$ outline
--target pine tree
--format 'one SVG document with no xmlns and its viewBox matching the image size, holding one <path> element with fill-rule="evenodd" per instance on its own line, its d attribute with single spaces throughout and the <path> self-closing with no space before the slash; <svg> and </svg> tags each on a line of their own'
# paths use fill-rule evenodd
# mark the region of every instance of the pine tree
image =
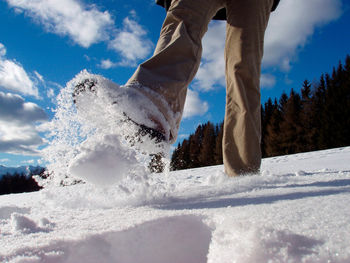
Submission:
<svg viewBox="0 0 350 263">
<path fill-rule="evenodd" d="M 194 134 L 189 136 L 189 151 L 190 161 L 188 165 L 188 168 L 191 168 L 200 167 L 200 162 L 199 157 L 203 141 L 203 125 L 199 125 L 196 130 Z"/>
<path fill-rule="evenodd" d="M 299 94 L 295 93 L 293 89 L 292 89 L 289 97 L 285 105 L 284 116 L 283 120 L 280 125 L 281 139 L 282 154 L 289 154 L 293 153 L 300 152 L 303 144 L 302 139 L 301 133 L 303 128 L 300 121 L 301 105 L 301 100 Z"/>
<path fill-rule="evenodd" d="M 344 100 L 343 105 L 344 112 L 343 113 L 344 118 L 342 130 L 343 131 L 342 136 L 344 140 L 343 143 L 345 145 L 350 145 L 350 57 L 348 54 L 345 60 L 344 71 L 344 76 L 342 88 L 342 96 Z"/>
<path fill-rule="evenodd" d="M 182 143 L 178 145 L 177 150 L 176 148 L 173 154 L 172 159 L 172 160 L 170 165 L 172 170 L 177 170 L 186 169 L 189 167 L 190 163 L 189 144 L 189 140 L 185 139 Z M 174 155 L 175 152 L 175 157 Z"/>
<path fill-rule="evenodd" d="M 349 127 L 344 125 L 349 119 L 349 113 L 350 113 L 348 105 L 349 99 L 349 87 L 347 83 L 348 76 L 345 68 L 340 61 L 338 67 L 333 73 L 332 78 L 330 82 L 330 91 L 327 90 L 327 95 L 328 95 L 326 103 L 327 109 L 331 110 L 330 121 L 332 129 L 331 130 L 330 147 L 338 147 L 342 146 L 347 145 L 349 134 Z"/>
<path fill-rule="evenodd" d="M 312 143 L 312 138 L 314 135 L 316 131 L 314 127 L 312 125 L 312 114 L 313 116 L 312 107 L 312 102 L 311 95 L 312 97 L 311 89 L 312 87 L 308 80 L 304 80 L 301 91 L 301 96 L 302 94 L 301 101 L 301 110 L 300 117 L 302 128 L 303 128 L 302 133 L 300 136 L 302 136 L 302 144 L 300 150 L 301 152 L 305 152 L 314 150 L 315 148 L 313 144 Z"/>
<path fill-rule="evenodd" d="M 267 125 L 266 131 L 266 135 L 264 139 L 265 141 L 265 148 L 266 156 L 270 157 L 282 154 L 282 152 L 280 144 L 281 137 L 280 136 L 280 125 L 283 119 L 282 113 L 276 99 L 275 99 L 274 103 L 270 120 Z"/>
<path fill-rule="evenodd" d="M 223 136 L 223 130 L 224 122 L 223 122 L 218 126 L 217 130 L 216 134 L 217 134 L 215 141 L 215 149 L 214 154 L 215 164 L 219 165 L 222 164 L 223 164 L 223 152 L 222 148 Z"/>
<path fill-rule="evenodd" d="M 324 125 L 325 121 L 324 116 L 325 118 L 325 106 L 326 88 L 326 84 L 325 75 L 322 74 L 320 78 L 319 84 L 315 87 L 311 101 L 312 114 L 311 119 L 311 124 L 314 128 L 316 132 L 312 134 L 311 141 L 315 148 L 316 149 L 326 149 L 325 140 L 326 134 Z"/>
<path fill-rule="evenodd" d="M 268 126 L 270 122 L 275 108 L 272 102 L 271 98 L 269 98 L 264 107 L 262 107 L 261 111 L 262 133 L 261 146 L 262 156 L 265 157 L 267 156 L 266 148 L 268 141 L 267 143 L 268 130 Z"/>
<path fill-rule="evenodd" d="M 180 164 L 179 164 L 181 160 L 179 156 L 180 146 L 180 142 L 173 152 L 171 158 L 170 166 L 170 170 L 174 171 L 175 170 L 179 170 L 180 168 Z"/>
<path fill-rule="evenodd" d="M 279 100 L 279 104 L 278 107 L 282 115 L 282 117 L 284 116 L 287 102 L 288 100 L 288 95 L 284 92 L 283 92 Z"/>
<path fill-rule="evenodd" d="M 199 167 L 214 165 L 215 163 L 214 151 L 215 147 L 215 130 L 214 125 L 210 122 L 209 122 L 203 126 L 203 138 L 199 156 L 198 157 L 200 165 Z"/>
</svg>

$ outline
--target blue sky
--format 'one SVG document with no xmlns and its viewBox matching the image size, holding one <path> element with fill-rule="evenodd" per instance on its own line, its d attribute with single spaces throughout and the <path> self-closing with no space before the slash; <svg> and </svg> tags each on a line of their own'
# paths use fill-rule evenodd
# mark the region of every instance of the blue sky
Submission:
<svg viewBox="0 0 350 263">
<path fill-rule="evenodd" d="M 55 99 L 61 88 L 82 69 L 87 69 L 93 73 L 101 74 L 119 84 L 124 84 L 132 74 L 138 64 L 152 55 L 166 11 L 155 5 L 153 0 L 27 0 L 0 0 L 0 165 L 15 166 L 40 163 L 40 151 L 45 145 L 45 136 L 37 130 L 37 125 L 52 119 Z M 261 84 L 262 102 L 270 98 L 279 97 L 283 91 L 288 93 L 291 88 L 298 90 L 305 79 L 316 82 L 322 73 L 328 72 L 350 53 L 350 36 L 349 32 L 350 18 L 350 3 L 346 0 L 282 0 L 279 8 L 272 15 L 266 34 Z M 194 131 L 198 124 L 210 121 L 218 123 L 224 119 L 225 96 L 223 48 L 224 44 L 225 22 L 212 22 L 203 41 L 203 57 L 200 69 L 189 89 L 184 115 L 179 134 L 179 139 L 183 138 Z"/>
</svg>

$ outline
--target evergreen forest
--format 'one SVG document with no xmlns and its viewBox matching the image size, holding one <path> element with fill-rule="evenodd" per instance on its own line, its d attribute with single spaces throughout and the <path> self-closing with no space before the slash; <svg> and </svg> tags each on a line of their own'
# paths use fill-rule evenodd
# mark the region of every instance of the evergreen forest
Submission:
<svg viewBox="0 0 350 263">
<path fill-rule="evenodd" d="M 14 174 L 7 174 L 3 175 L 0 179 L 0 195 L 15 193 L 31 192 L 36 191 L 38 191 L 43 188 L 37 184 L 37 183 L 31 175 L 29 176 L 24 174 L 16 173 Z"/>
</svg>

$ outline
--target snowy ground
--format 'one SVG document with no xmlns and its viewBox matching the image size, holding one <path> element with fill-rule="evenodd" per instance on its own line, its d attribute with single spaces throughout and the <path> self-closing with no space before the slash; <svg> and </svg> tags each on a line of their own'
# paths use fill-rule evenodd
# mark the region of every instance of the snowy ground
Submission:
<svg viewBox="0 0 350 263">
<path fill-rule="evenodd" d="M 152 175 L 148 178 L 141 179 L 133 187 L 120 185 L 108 188 L 96 188 L 89 184 L 83 184 L 64 187 L 50 187 L 39 192 L 0 196 L 0 262 L 65 262 L 175 263 L 232 262 L 350 262 L 350 147 L 324 151 L 264 159 L 261 175 L 232 178 L 225 178 L 222 166 L 173 172 L 166 175 Z"/>
</svg>

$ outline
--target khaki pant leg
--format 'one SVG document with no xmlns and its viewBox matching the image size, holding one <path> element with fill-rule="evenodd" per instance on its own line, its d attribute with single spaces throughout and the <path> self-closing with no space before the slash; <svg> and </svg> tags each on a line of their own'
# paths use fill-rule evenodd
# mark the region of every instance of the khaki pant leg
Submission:
<svg viewBox="0 0 350 263">
<path fill-rule="evenodd" d="M 173 0 L 170 8 L 167 13 L 153 57 L 140 65 L 134 74 L 129 80 L 127 84 L 138 89 L 152 101 L 159 109 L 169 124 L 170 131 L 170 141 L 175 142 L 182 115 L 188 86 L 193 79 L 198 69 L 200 62 L 202 50 L 201 40 L 207 29 L 208 25 L 212 18 L 223 5 L 223 0 Z"/>
<path fill-rule="evenodd" d="M 224 164 L 226 173 L 230 176 L 234 176 L 249 173 L 259 172 L 261 161 L 261 151 L 260 147 L 261 135 L 261 123 L 260 80 L 261 62 L 263 54 L 263 50 L 264 36 L 268 21 L 273 0 L 226 0 L 227 14 L 227 34 L 225 50 L 227 92 L 226 101 L 226 110 L 224 123 L 223 154 Z"/>
</svg>

